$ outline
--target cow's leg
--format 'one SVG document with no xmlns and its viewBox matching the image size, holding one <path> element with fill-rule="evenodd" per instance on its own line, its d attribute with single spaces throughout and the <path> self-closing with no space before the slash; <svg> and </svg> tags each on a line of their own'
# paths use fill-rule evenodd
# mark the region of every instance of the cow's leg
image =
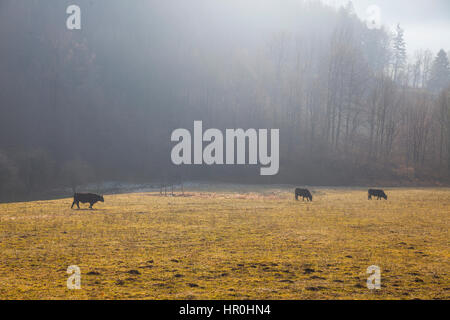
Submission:
<svg viewBox="0 0 450 320">
<path fill-rule="evenodd" d="M 80 201 L 76 201 L 76 206 L 77 204 L 78 209 L 80 209 L 79 202 Z"/>
<path fill-rule="evenodd" d="M 91 201 L 89 208 L 92 209 L 93 209 L 94 202 L 93 204 Z"/>
<path fill-rule="evenodd" d="M 371 201 L 372 197 L 369 193 L 368 198 L 369 201 L 370 199 Z"/>
<path fill-rule="evenodd" d="M 71 206 L 71 209 L 73 209 L 74 204 L 75 206 L 76 201 L 74 200 Z"/>
<path fill-rule="evenodd" d="M 295 200 L 298 201 L 298 194 L 295 194 Z"/>
</svg>

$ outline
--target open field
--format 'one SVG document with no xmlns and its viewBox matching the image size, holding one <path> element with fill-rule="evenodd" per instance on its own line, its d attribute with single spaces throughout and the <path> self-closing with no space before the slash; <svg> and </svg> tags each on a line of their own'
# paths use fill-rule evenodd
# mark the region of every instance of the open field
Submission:
<svg viewBox="0 0 450 320">
<path fill-rule="evenodd" d="M 0 299 L 381 299 L 450 299 L 449 265 L 450 189 L 386 189 L 390 200 L 368 201 L 365 189 L 351 189 L 311 188 L 315 200 L 311 203 L 294 201 L 292 188 L 242 187 L 213 187 L 186 191 L 185 196 L 165 197 L 155 193 L 142 193 L 105 196 L 105 203 L 97 203 L 91 211 L 84 205 L 81 210 L 70 210 L 71 199 L 22 203 L 0 204 Z M 381 290 L 369 290 L 366 286 L 366 268 L 377 264 L 381 269 Z M 78 265 L 81 269 L 81 290 L 67 290 L 68 265 Z"/>
</svg>

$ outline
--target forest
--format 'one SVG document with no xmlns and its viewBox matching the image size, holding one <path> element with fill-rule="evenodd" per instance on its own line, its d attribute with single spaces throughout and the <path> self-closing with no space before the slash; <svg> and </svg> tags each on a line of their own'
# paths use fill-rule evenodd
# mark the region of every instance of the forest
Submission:
<svg viewBox="0 0 450 320">
<path fill-rule="evenodd" d="M 401 23 L 393 30 L 386 27 L 370 28 L 354 12 L 352 4 L 337 8 L 315 1 L 272 1 L 272 12 L 249 6 L 252 1 L 179 1 L 135 0 L 131 3 L 117 0 L 103 1 L 79 0 L 83 20 L 81 30 L 66 30 L 66 8 L 72 1 L 2 0 L 0 6 L 0 201 L 24 200 L 81 188 L 84 184 L 117 181 L 136 183 L 152 182 L 211 181 L 243 183 L 342 186 L 389 186 L 448 185 L 450 181 L 450 82 L 449 47 L 436 52 L 425 49 L 410 53 Z M 178 128 L 191 128 L 194 121 L 202 121 L 207 128 L 268 128 L 279 129 L 279 173 L 272 176 L 259 176 L 259 166 L 175 166 L 171 160 L 171 133 Z"/>
</svg>

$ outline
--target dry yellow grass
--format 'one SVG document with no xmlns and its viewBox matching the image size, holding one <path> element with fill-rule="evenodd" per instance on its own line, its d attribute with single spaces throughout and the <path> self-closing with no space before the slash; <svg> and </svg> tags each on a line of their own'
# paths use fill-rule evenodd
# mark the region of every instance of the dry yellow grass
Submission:
<svg viewBox="0 0 450 320">
<path fill-rule="evenodd" d="M 237 188 L 198 189 L 177 197 L 163 197 L 156 193 L 125 194 L 105 196 L 105 203 L 96 204 L 96 210 L 70 210 L 71 199 L 7 204 L 0 204 L 0 299 L 414 299 L 450 299 L 449 264 L 449 233 L 450 189 L 387 189 L 389 201 L 367 201 L 366 190 L 313 188 L 313 203 L 294 201 L 292 189 L 250 186 Z M 382 290 L 369 291 L 366 286 L 366 268 L 371 265 L 381 266 Z M 82 271 L 81 290 L 67 290 L 68 265 L 78 265 Z"/>
</svg>

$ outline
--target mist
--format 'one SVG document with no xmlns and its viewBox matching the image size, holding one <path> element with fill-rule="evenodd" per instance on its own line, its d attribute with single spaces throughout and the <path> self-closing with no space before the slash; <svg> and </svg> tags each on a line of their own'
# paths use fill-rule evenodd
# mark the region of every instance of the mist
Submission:
<svg viewBox="0 0 450 320">
<path fill-rule="evenodd" d="M 238 1 L 201 0 L 187 1 L 75 1 L 81 9 L 81 30 L 68 30 L 66 9 L 73 1 L 1 0 L 0 7 L 0 201 L 26 199 L 79 190 L 89 183 L 101 184 L 109 181 L 169 183 L 198 180 L 253 183 L 286 183 L 308 185 L 361 185 L 379 183 L 392 185 L 447 184 L 450 180 L 450 73 L 447 54 L 450 47 L 448 3 L 440 1 L 432 4 L 433 18 L 413 18 L 424 3 L 402 10 L 386 1 L 378 1 L 382 11 L 381 27 L 373 29 L 367 26 L 364 15 L 367 1 L 355 1 L 354 5 L 339 2 L 254 0 Z M 194 121 L 203 121 L 204 126 L 219 129 L 280 129 L 280 161 L 278 175 L 260 176 L 258 166 L 174 165 L 171 160 L 171 133 L 178 128 L 192 128 Z"/>
</svg>

